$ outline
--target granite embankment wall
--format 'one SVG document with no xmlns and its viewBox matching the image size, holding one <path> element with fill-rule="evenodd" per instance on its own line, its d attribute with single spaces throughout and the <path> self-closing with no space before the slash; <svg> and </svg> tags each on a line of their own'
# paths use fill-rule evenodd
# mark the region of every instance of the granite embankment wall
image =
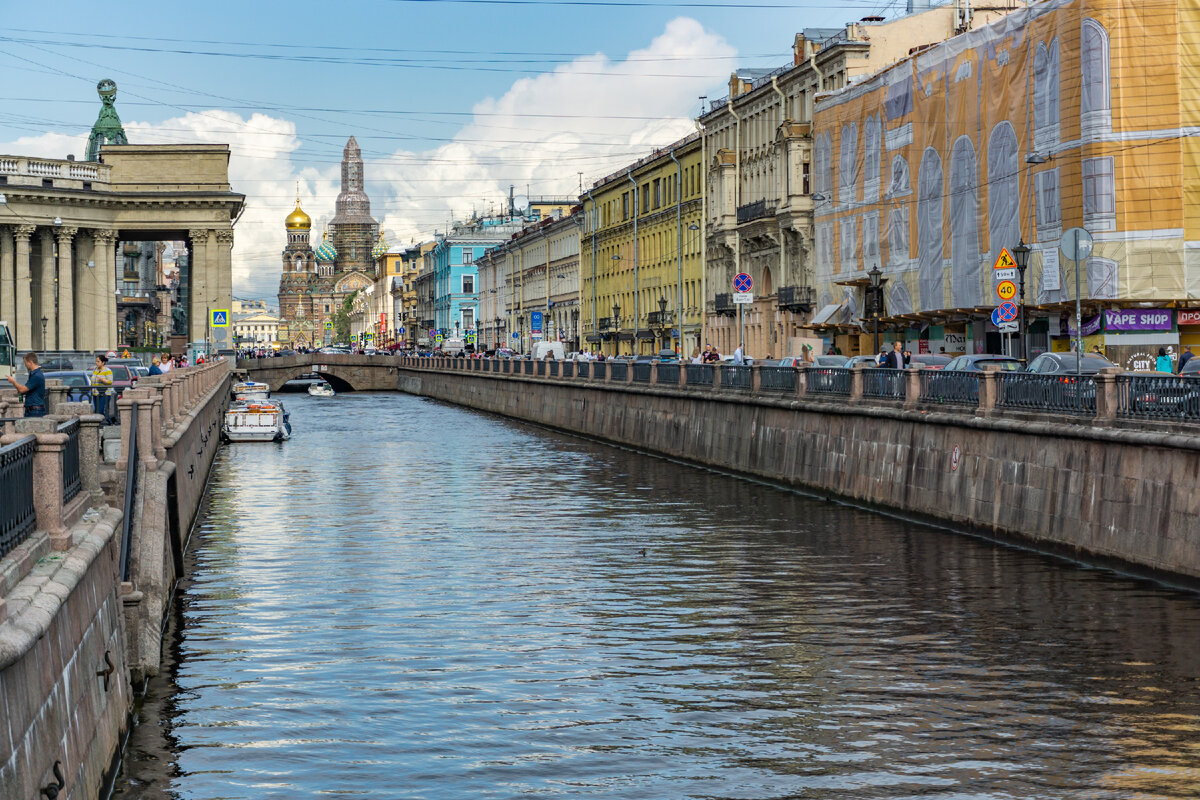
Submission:
<svg viewBox="0 0 1200 800">
<path fill-rule="evenodd" d="M 214 429 L 229 398 L 229 365 L 216 364 L 143 381 L 120 400 L 122 451 L 116 464 L 101 460 L 102 418 L 87 404 L 51 402 L 54 417 L 8 423 L 0 444 L 34 448 L 29 493 L 0 491 L 0 499 L 10 505 L 32 501 L 36 529 L 0 559 L 0 799 L 44 797 L 43 788 L 54 787 L 59 798 L 98 799 L 127 728 L 136 681 L 158 669 L 162 621 L 182 557 L 182 539 L 195 517 L 220 436 Z M 122 581 L 123 504 L 134 406 L 138 407 L 138 444 L 131 521 L 129 581 Z M 64 500 L 65 450 L 78 446 L 79 489 L 73 497 Z M 20 416 L 15 400 L 0 396 L 0 417 Z M 77 444 L 59 426 L 78 418 Z"/>
<path fill-rule="evenodd" d="M 758 476 L 813 492 L 899 512 L 1102 562 L 1111 560 L 1169 576 L 1200 580 L 1200 437 L 1186 433 L 1123 429 L 1061 418 L 1014 418 L 893 405 L 828 401 L 695 389 L 428 369 L 410 365 L 400 367 L 397 388 L 412 393 L 727 470 Z"/>
</svg>

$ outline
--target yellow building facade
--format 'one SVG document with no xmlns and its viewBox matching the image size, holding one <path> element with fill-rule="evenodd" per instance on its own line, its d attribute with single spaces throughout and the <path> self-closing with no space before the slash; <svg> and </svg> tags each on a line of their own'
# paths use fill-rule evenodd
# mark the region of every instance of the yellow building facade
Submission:
<svg viewBox="0 0 1200 800">
<path fill-rule="evenodd" d="M 1168 0 L 1129 3 L 1118 0 L 1043 0 L 989 25 L 935 45 L 853 85 L 818 98 L 814 118 L 814 193 L 824 199 L 816 204 L 814 233 L 819 319 L 853 353 L 867 340 L 867 273 L 875 265 L 883 272 L 881 321 L 917 351 L 997 352 L 1002 339 L 988 317 L 999 302 L 994 266 L 1002 251 L 1023 242 L 1032 248 L 1024 281 L 1032 351 L 1064 348 L 1074 315 L 1076 271 L 1059 247 L 1064 232 L 1080 226 L 1091 234 L 1095 247 L 1079 264 L 1079 284 L 1085 319 L 1100 320 L 1098 331 L 1109 331 L 1107 311 L 1120 326 L 1122 307 L 1178 307 L 1200 296 L 1200 226 L 1197 221 L 1200 186 L 1200 148 L 1193 134 L 1200 112 L 1197 90 L 1200 56 L 1194 49 L 1200 6 Z M 1134 342 L 1129 335 L 1104 342 L 1108 346 Z M 1154 336 L 1180 335 L 1174 323 Z"/>
<path fill-rule="evenodd" d="M 703 343 L 704 272 L 702 259 L 703 173 L 700 135 L 692 134 L 599 181 L 583 195 L 583 223 L 580 229 L 580 326 L 584 348 L 607 354 L 649 354 L 665 348 L 688 354 Z"/>
</svg>

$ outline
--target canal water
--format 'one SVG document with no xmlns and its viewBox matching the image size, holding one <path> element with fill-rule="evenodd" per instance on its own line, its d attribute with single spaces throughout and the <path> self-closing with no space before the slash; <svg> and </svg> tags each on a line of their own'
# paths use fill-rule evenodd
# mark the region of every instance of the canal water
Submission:
<svg viewBox="0 0 1200 800">
<path fill-rule="evenodd" d="M 228 446 L 220 452 L 169 635 L 166 668 L 148 690 L 115 790 L 118 798 L 744 798 L 1196 798 L 1200 781 L 1200 599 L 1187 593 L 409 396 L 361 393 L 329 399 L 287 396 L 295 434 L 286 444 Z"/>
</svg>

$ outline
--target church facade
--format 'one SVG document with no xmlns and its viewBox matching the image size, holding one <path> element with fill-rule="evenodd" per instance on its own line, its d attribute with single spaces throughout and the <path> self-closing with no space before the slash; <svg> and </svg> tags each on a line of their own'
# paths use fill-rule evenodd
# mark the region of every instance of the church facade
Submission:
<svg viewBox="0 0 1200 800">
<path fill-rule="evenodd" d="M 370 215 L 370 202 L 363 188 L 363 164 L 361 151 L 352 136 L 344 149 L 341 170 L 341 189 L 336 202 L 335 214 L 317 247 L 312 245 L 312 220 L 302 209 L 298 197 L 295 209 L 285 220 L 287 241 L 282 254 L 282 271 L 278 295 L 280 318 L 278 341 L 293 347 L 315 347 L 331 340 L 326 329 L 347 295 L 372 285 L 376 268 L 374 254 L 382 244 L 378 222 Z"/>
</svg>

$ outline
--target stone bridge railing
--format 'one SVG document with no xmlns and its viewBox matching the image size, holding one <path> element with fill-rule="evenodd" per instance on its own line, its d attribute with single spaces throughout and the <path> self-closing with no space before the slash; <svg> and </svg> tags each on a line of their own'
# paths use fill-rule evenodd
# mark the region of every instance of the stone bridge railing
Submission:
<svg viewBox="0 0 1200 800">
<path fill-rule="evenodd" d="M 21 404 L 12 392 L 0 394 L 0 460 L 0 706 L 5 709 L 9 736 L 0 736 L 0 783 L 5 797 L 38 797 L 43 786 L 57 785 L 56 772 L 64 777 L 59 797 L 97 798 L 126 727 L 133 700 L 132 683 L 157 669 L 163 615 L 182 556 L 181 528 L 190 523 L 220 436 L 211 431 L 228 399 L 229 363 L 218 363 L 143 379 L 118 400 L 120 438 L 105 438 L 114 429 L 87 403 L 66 402 L 66 389 L 52 380 L 48 394 L 49 416 L 21 419 Z M 190 466 L 193 474 L 175 486 L 173 457 Z M 115 461 L 103 459 L 104 442 L 121 445 Z M 128 500 L 126 475 L 136 476 Z M 129 464 L 136 426 L 136 460 Z"/>
</svg>

